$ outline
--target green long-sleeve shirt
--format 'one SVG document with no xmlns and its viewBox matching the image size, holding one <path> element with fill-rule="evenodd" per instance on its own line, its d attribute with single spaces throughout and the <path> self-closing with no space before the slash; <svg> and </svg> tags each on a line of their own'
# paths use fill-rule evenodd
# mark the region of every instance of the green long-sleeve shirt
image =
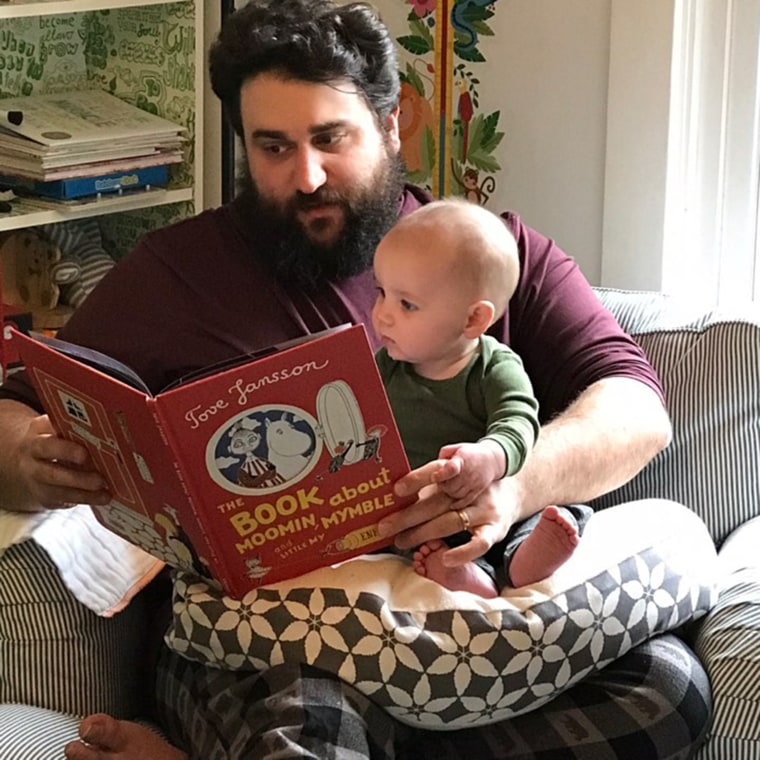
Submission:
<svg viewBox="0 0 760 760">
<path fill-rule="evenodd" d="M 441 447 L 450 444 L 476 441 L 487 438 L 497 441 L 505 451 L 507 462 L 506 475 L 513 475 L 521 468 L 538 435 L 538 407 L 529 378 L 518 355 L 508 347 L 488 335 L 480 338 L 480 348 L 468 365 L 454 377 L 443 380 L 432 380 L 418 376 L 410 364 L 393 360 L 383 348 L 377 352 L 376 359 L 411 466 L 415 468 L 436 458 Z"/>
</svg>

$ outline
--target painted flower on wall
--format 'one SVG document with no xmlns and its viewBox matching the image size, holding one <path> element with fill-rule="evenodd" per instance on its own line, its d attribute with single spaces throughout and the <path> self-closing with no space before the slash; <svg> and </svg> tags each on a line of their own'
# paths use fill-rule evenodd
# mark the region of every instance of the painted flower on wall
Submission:
<svg viewBox="0 0 760 760">
<path fill-rule="evenodd" d="M 480 46 L 482 38 L 495 36 L 491 24 L 498 0 L 405 0 L 407 33 L 398 36 L 401 84 L 399 126 L 403 156 L 410 181 L 428 187 L 436 195 L 455 194 L 484 205 L 496 189 L 496 177 L 501 168 L 496 153 L 505 133 L 499 130 L 500 112 L 484 110 L 479 101 L 480 80 L 475 71 L 487 62 Z M 375 0 L 376 4 L 389 6 L 387 11 L 400 0 Z"/>
<path fill-rule="evenodd" d="M 423 18 L 425 15 L 434 11 L 436 6 L 436 0 L 409 0 L 409 4 L 413 6 L 413 11 L 419 18 Z"/>
</svg>

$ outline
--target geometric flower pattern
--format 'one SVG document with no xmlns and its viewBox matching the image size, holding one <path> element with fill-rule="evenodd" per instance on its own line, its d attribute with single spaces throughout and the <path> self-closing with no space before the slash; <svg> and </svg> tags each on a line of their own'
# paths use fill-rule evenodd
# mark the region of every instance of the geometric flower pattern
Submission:
<svg viewBox="0 0 760 760">
<path fill-rule="evenodd" d="M 648 549 L 569 589 L 526 609 L 405 611 L 390 607 L 382 596 L 362 589 L 261 587 L 239 600 L 232 599 L 194 576 L 179 572 L 175 586 L 175 624 L 166 642 L 182 656 L 224 669 L 263 669 L 285 662 L 304 662 L 340 676 L 405 723 L 435 730 L 476 726 L 507 719 L 536 708 L 653 635 L 669 630 L 706 613 L 712 604 L 714 590 L 673 571 L 655 549 Z M 373 572 L 382 573 L 384 559 L 378 558 Z"/>
</svg>

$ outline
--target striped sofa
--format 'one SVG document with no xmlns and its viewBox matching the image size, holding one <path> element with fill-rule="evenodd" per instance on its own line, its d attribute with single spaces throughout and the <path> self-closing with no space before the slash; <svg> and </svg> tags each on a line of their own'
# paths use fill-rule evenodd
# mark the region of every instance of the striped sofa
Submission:
<svg viewBox="0 0 760 760">
<path fill-rule="evenodd" d="M 690 507 L 704 520 L 719 551 L 719 603 L 696 625 L 691 642 L 709 674 L 713 693 L 714 715 L 708 739 L 698 755 L 699 760 L 747 760 L 760 758 L 760 305 L 740 304 L 706 310 L 659 294 L 599 289 L 598 296 L 615 313 L 623 327 L 638 340 L 657 369 L 664 386 L 674 427 L 674 442 L 637 477 L 617 491 L 599 500 L 598 507 L 638 498 L 655 496 L 672 499 Z"/>
<path fill-rule="evenodd" d="M 626 486 L 598 501 L 597 507 L 648 497 L 668 498 L 688 505 L 704 519 L 720 552 L 720 593 L 717 605 L 688 633 L 710 676 L 714 695 L 714 717 L 707 742 L 700 751 L 699 759 L 743 760 L 760 756 L 760 481 L 760 308 L 704 312 L 657 294 L 598 289 L 598 295 L 642 345 L 663 379 L 674 423 L 674 443 Z M 125 718 L 148 713 L 150 703 L 149 678 L 145 666 L 145 631 L 151 629 L 151 601 L 142 595 L 122 613 L 110 619 L 98 618 L 72 601 L 48 557 L 29 540 L 6 551 L 0 559 L 0 757 L 4 760 L 50 760 L 61 757 L 61 746 L 76 735 L 77 715 L 103 710 Z M 18 706 L 19 701 L 39 707 Z"/>
</svg>

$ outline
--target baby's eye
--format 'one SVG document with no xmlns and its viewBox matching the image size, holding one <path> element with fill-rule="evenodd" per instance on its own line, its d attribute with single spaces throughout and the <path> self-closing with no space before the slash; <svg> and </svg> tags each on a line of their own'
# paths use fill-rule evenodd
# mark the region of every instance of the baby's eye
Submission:
<svg viewBox="0 0 760 760">
<path fill-rule="evenodd" d="M 411 312 L 417 310 L 417 306 L 406 299 L 402 299 L 400 302 L 403 310 Z"/>
</svg>

